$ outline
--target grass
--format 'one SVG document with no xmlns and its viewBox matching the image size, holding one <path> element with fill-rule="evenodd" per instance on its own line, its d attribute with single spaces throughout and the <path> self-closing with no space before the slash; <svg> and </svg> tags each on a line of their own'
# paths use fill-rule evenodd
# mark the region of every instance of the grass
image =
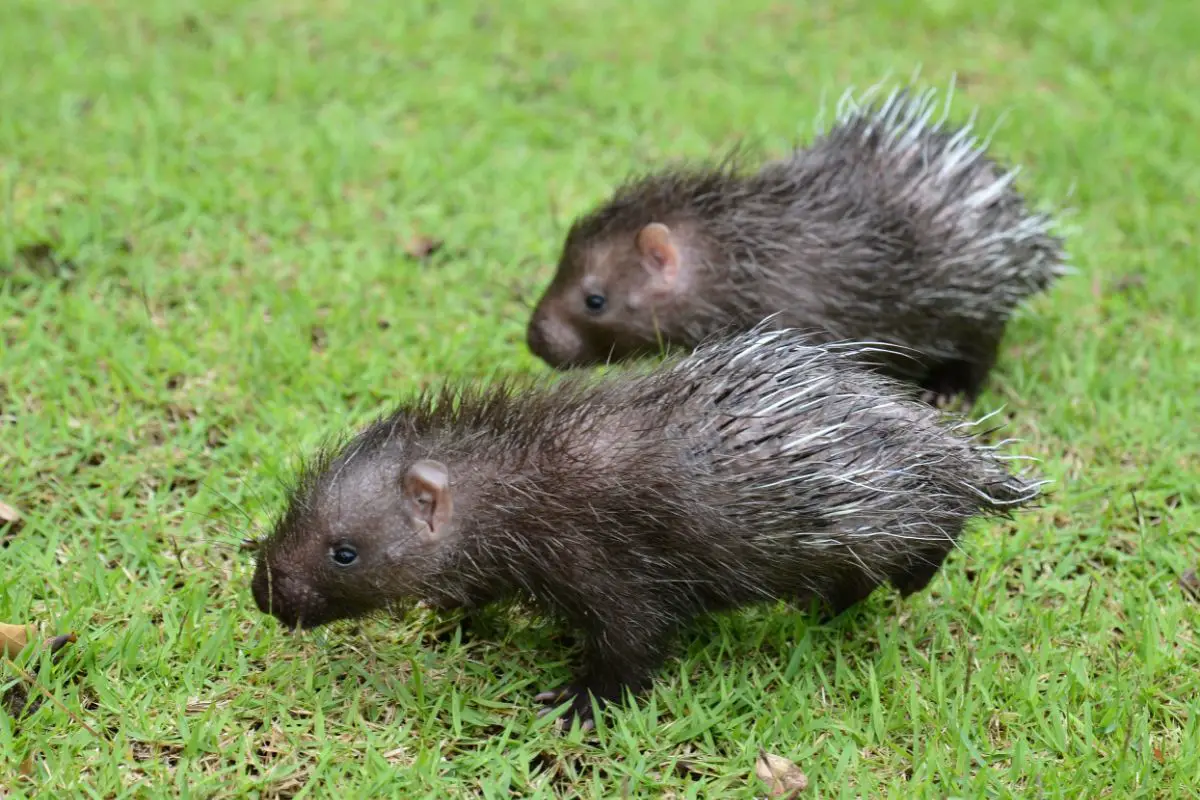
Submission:
<svg viewBox="0 0 1200 800">
<path fill-rule="evenodd" d="M 0 619 L 81 636 L 57 661 L 27 652 L 17 659 L 55 699 L 19 723 L 0 713 L 0 795 L 45 796 L 754 797 L 757 748 L 791 758 L 810 777 L 812 797 L 1196 797 L 1200 771 L 1200 608 L 1178 582 L 1200 559 L 1200 278 L 1195 265 L 1200 188 L 1200 5 L 1099 2 L 706 2 L 354 3 L 331 0 L 174 3 L 9 0 L 0 38 L 0 498 L 23 512 L 24 527 L 3 531 Z M 430 380 L 542 369 L 521 344 L 527 302 L 546 281 L 567 223 L 633 168 L 676 156 L 706 156 L 743 138 L 774 154 L 809 136 L 818 112 L 843 90 L 920 67 L 924 83 L 943 86 L 958 73 L 957 119 L 978 105 L 983 130 L 998 122 L 993 153 L 1025 167 L 1020 186 L 1037 202 L 1073 206 L 1071 252 L 1078 271 L 1012 325 L 984 410 L 1004 405 L 1013 431 L 1057 483 L 1049 504 L 1011 524 L 980 525 L 927 593 L 903 602 L 882 591 L 849 619 L 829 625 L 768 609 L 708 621 L 638 706 L 608 715 L 594 739 L 559 735 L 532 719 L 530 692 L 566 675 L 567 655 L 536 620 L 500 628 L 494 639 L 437 641 L 428 617 L 288 638 L 255 611 L 247 586 L 253 563 L 232 546 L 273 512 L 294 459 L 325 435 L 362 421 Z M 420 235 L 446 242 L 423 262 L 405 254 Z M 21 682 L 6 666 L 2 686 Z"/>
</svg>

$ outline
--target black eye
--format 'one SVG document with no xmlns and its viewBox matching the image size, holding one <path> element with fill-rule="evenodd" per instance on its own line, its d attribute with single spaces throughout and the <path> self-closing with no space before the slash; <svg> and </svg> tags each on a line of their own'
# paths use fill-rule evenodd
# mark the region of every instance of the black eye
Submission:
<svg viewBox="0 0 1200 800">
<path fill-rule="evenodd" d="M 330 553 L 331 557 L 335 564 L 344 567 L 353 564 L 357 559 L 357 552 L 355 548 L 349 545 L 341 545 L 331 549 Z"/>
<path fill-rule="evenodd" d="M 588 294 L 585 298 L 585 305 L 590 311 L 597 312 L 603 309 L 607 300 L 602 294 Z"/>
</svg>

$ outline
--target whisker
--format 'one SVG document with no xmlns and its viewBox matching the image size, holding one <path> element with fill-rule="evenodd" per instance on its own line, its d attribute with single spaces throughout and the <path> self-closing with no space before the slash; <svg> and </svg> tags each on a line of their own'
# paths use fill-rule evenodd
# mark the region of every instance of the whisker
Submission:
<svg viewBox="0 0 1200 800">
<path fill-rule="evenodd" d="M 238 529 L 226 519 L 202 512 L 188 509 L 179 509 L 182 513 L 208 520 L 216 524 L 219 530 L 233 540 L 245 541 L 249 538 L 256 540 L 263 537 L 262 528 L 257 524 L 250 526 L 251 537 L 246 536 L 247 531 Z M 222 540 L 206 536 L 193 534 L 185 537 L 189 540 L 211 542 L 218 542 Z M 225 544 L 231 544 L 228 540 Z"/>
<path fill-rule="evenodd" d="M 247 522 L 253 525 L 255 520 L 250 513 L 240 504 L 211 485 L 203 481 L 200 484 L 224 501 L 231 507 L 236 510 L 244 516 Z"/>
</svg>

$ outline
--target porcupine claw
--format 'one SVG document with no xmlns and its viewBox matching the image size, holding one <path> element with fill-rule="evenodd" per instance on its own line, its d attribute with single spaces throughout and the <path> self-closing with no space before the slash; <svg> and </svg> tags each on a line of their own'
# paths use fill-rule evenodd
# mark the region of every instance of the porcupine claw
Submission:
<svg viewBox="0 0 1200 800">
<path fill-rule="evenodd" d="M 920 398 L 922 402 L 940 410 L 946 410 L 953 407 L 957 398 L 958 404 L 955 410 L 962 414 L 969 414 L 974 404 L 974 399 L 964 395 L 960 395 L 947 391 L 939 391 L 930 389 L 921 393 Z"/>
<path fill-rule="evenodd" d="M 567 685 L 560 688 L 541 692 L 534 697 L 534 701 L 548 705 L 536 713 L 539 719 L 555 712 L 565 701 L 570 700 L 570 705 L 558 721 L 562 728 L 569 730 L 573 720 L 578 720 L 582 731 L 587 732 L 595 727 L 591 702 L 588 693 L 573 685 Z"/>
<path fill-rule="evenodd" d="M 534 696 L 534 701 L 545 704 L 551 704 L 560 702 L 566 698 L 569 692 L 567 686 L 559 689 L 544 691 Z M 544 713 L 551 709 L 544 709 L 539 713 Z"/>
</svg>

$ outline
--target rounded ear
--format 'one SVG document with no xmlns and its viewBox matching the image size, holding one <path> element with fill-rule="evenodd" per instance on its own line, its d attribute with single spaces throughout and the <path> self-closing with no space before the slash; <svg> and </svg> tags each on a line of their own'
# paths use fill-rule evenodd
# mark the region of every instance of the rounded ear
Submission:
<svg viewBox="0 0 1200 800">
<path fill-rule="evenodd" d="M 655 222 L 645 225 L 639 232 L 636 239 L 636 246 L 641 256 L 643 265 L 652 273 L 660 277 L 667 283 L 673 282 L 677 276 L 680 268 L 680 253 L 673 240 L 670 229 L 664 224 Z"/>
<path fill-rule="evenodd" d="M 412 464 L 403 477 L 402 486 L 404 506 L 416 525 L 420 536 L 427 541 L 435 541 L 442 538 L 448 533 L 453 511 L 453 506 L 448 469 L 443 463 L 435 460 L 423 459 Z"/>
</svg>

